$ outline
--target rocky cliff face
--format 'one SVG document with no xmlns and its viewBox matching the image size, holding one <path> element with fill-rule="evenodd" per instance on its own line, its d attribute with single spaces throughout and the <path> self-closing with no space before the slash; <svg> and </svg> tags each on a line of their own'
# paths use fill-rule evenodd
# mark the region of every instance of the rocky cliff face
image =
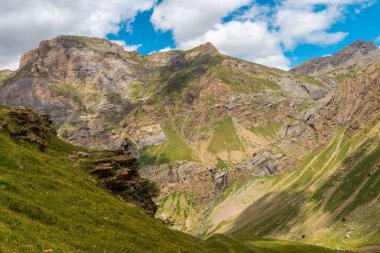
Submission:
<svg viewBox="0 0 380 253">
<path fill-rule="evenodd" d="M 379 101 L 380 88 L 378 84 L 380 83 L 380 63 L 376 63 L 363 70 L 353 73 L 351 77 L 345 79 L 341 86 L 330 96 L 317 106 L 306 112 L 304 117 L 305 121 L 312 125 L 316 130 L 322 132 L 332 126 L 348 127 L 352 131 L 360 129 L 367 124 L 376 116 L 377 116 L 380 110 L 380 99 Z"/>
<path fill-rule="evenodd" d="M 89 169 L 89 173 L 99 178 L 100 184 L 119 196 L 126 201 L 137 205 L 147 210 L 148 213 L 154 215 L 157 210 L 156 204 L 151 200 L 158 195 L 158 190 L 154 183 L 140 177 L 138 173 L 133 167 L 136 159 L 129 155 L 127 156 L 121 152 L 115 151 L 106 151 L 88 152 L 78 151 L 70 155 L 70 159 L 78 163 L 82 164 Z M 39 148 L 40 152 L 48 148 L 52 138 L 55 138 L 56 133 L 51 127 L 52 122 L 48 115 L 41 115 L 27 108 L 21 107 L 9 108 L 0 107 L 0 131 L 8 134 L 16 143 L 33 145 Z"/>
<path fill-rule="evenodd" d="M 100 146 L 106 145 L 111 137 L 106 130 L 117 121 L 117 117 L 121 117 L 127 113 L 131 103 L 127 100 L 128 88 L 136 79 L 135 69 L 138 64 L 139 55 L 133 52 L 127 53 L 117 45 L 101 39 L 64 36 L 60 36 L 50 41 L 44 41 L 40 43 L 39 47 L 25 54 L 20 61 L 20 67 L 16 74 L 7 80 L 1 88 L 1 102 L 10 106 L 21 105 L 28 106 L 38 111 L 51 115 L 59 134 L 66 139 L 74 143 L 89 147 L 98 142 Z M 110 117 L 105 119 L 106 114 Z"/>
<path fill-rule="evenodd" d="M 240 117 L 239 121 L 246 127 L 267 124 L 261 120 L 252 121 L 253 115 L 248 119 L 248 105 L 252 102 L 257 109 L 267 106 L 268 113 L 273 114 L 274 110 L 269 106 L 281 106 L 290 113 L 295 109 L 286 105 L 291 104 L 296 106 L 323 98 L 330 89 L 326 86 L 317 86 L 312 83 L 298 79 L 287 73 L 223 56 L 209 43 L 187 52 L 175 51 L 154 54 L 144 57 L 134 52 L 126 52 L 118 45 L 102 39 L 71 36 L 60 36 L 52 40 L 41 42 L 39 47 L 22 56 L 19 70 L 5 81 L 0 91 L 0 102 L 12 106 L 23 105 L 51 115 L 59 135 L 70 142 L 90 148 L 114 148 L 125 134 L 140 140 L 140 133 L 151 127 L 167 128 L 170 123 L 167 119 L 167 108 L 173 105 L 180 108 L 178 117 L 190 112 L 189 120 L 195 121 L 192 111 L 196 110 L 200 117 L 213 114 L 205 124 L 194 122 L 197 127 L 192 129 L 186 129 L 185 133 L 210 125 L 218 118 L 224 118 L 231 114 L 237 115 L 244 111 L 245 118 Z M 141 142 L 142 146 L 159 143 L 166 139 L 160 132 L 157 136 Z M 193 133 L 185 137 L 194 142 L 199 142 L 200 138 Z M 283 90 L 291 96 L 276 95 L 277 90 Z M 274 117 L 282 118 L 284 113 L 274 113 Z M 266 101 L 265 97 L 271 97 L 272 102 Z M 244 91 L 245 97 L 239 97 Z M 225 107 L 230 112 L 225 114 Z M 167 107 L 159 109 L 159 105 Z M 202 137 L 208 133 L 201 133 Z M 240 83 L 244 85 L 234 85 Z"/>
<path fill-rule="evenodd" d="M 299 74 L 306 75 L 319 75 L 336 70 L 336 69 L 349 67 L 351 65 L 357 64 L 358 62 L 375 57 L 380 55 L 380 50 L 377 45 L 370 41 L 365 41 L 359 40 L 345 47 L 340 51 L 331 55 L 332 56 L 320 57 L 311 59 L 297 66 L 291 70 Z"/>
<path fill-rule="evenodd" d="M 134 166 L 136 159 L 130 155 L 124 155 L 123 152 L 115 151 L 94 151 L 89 153 L 83 152 L 78 152 L 71 155 L 70 159 L 83 163 L 85 162 L 90 164 L 89 173 L 95 176 L 99 179 L 100 184 L 106 187 L 112 192 L 128 202 L 133 203 L 145 209 L 152 215 L 156 214 L 157 206 L 153 201 L 153 197 L 157 197 L 158 191 L 155 184 L 146 179 L 141 178 Z"/>
</svg>

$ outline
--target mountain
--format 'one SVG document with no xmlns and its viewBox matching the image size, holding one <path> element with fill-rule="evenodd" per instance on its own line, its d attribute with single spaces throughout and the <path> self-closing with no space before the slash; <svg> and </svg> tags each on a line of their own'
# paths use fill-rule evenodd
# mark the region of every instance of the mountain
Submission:
<svg viewBox="0 0 380 253">
<path fill-rule="evenodd" d="M 264 240 L 291 240 L 335 248 L 377 251 L 379 244 L 379 191 L 378 162 L 379 67 L 378 58 L 366 43 L 359 42 L 332 56 L 339 67 L 329 72 L 308 77 L 296 71 L 283 71 L 223 55 L 210 42 L 188 51 L 159 52 L 144 56 L 134 52 L 126 52 L 119 46 L 103 39 L 73 36 L 60 36 L 51 40 L 41 42 L 38 48 L 27 53 L 21 58 L 19 70 L 8 74 L 0 88 L 0 103 L 10 106 L 22 105 L 50 115 L 55 128 L 62 139 L 77 145 L 95 150 L 118 149 L 122 140 L 126 136 L 135 142 L 139 153 L 135 168 L 142 177 L 156 183 L 160 191 L 155 201 L 158 206 L 156 217 L 162 220 L 168 227 L 208 239 L 204 244 L 230 247 L 244 251 L 292 252 L 299 247 L 297 243 Z M 126 199 L 144 207 L 148 203 L 139 199 Z"/>
<path fill-rule="evenodd" d="M 1 213 L 0 222 L 0 237 L 2 242 L 0 248 L 1 252 L 131 252 L 176 252 L 188 250 L 192 252 L 204 252 L 197 239 L 166 229 L 163 225 L 141 209 L 131 204 L 127 203 L 112 195 L 103 188 L 99 187 L 96 180 L 87 173 L 88 164 L 70 160 L 69 155 L 86 150 L 65 143 L 56 137 L 46 117 L 36 114 L 30 110 L 22 108 L 9 108 L 1 106 L 0 111 L 0 169 L 1 173 L 0 184 L 0 209 Z"/>
<path fill-rule="evenodd" d="M 60 36 L 52 40 L 41 42 L 38 48 L 23 55 L 19 70 L 8 79 L 0 89 L 0 102 L 12 106 L 21 104 L 51 115 L 60 136 L 72 143 L 91 148 L 115 148 L 125 134 L 132 136 L 142 147 L 161 140 L 146 139 L 149 129 L 159 124 L 162 130 L 157 130 L 159 136 L 161 131 L 168 131 L 178 113 L 181 117 L 185 114 L 189 114 L 187 125 L 195 123 L 195 127 L 185 126 L 185 132 L 190 131 L 198 132 L 185 137 L 195 143 L 207 138 L 214 120 L 228 118 L 229 114 L 248 114 L 239 116 L 242 125 L 246 124 L 245 118 L 256 118 L 239 108 L 246 107 L 253 101 L 252 107 L 273 113 L 273 121 L 280 121 L 286 116 L 270 107 L 286 107 L 290 114 L 299 106 L 308 104 L 325 96 L 330 88 L 314 78 L 298 78 L 286 72 L 254 64 L 222 55 L 209 43 L 189 51 L 173 51 L 153 54 L 144 57 L 136 52 L 125 52 L 120 46 L 102 39 L 71 36 Z M 261 117 L 255 124 L 251 123 L 245 128 L 260 127 L 270 124 L 266 118 Z M 178 104 L 181 110 L 173 112 Z M 203 117 L 205 122 L 195 122 Z"/>
<path fill-rule="evenodd" d="M 231 234 L 238 238 L 250 236 L 285 238 L 311 243 L 316 243 L 333 248 L 344 248 L 349 249 L 360 248 L 364 251 L 375 252 L 379 251 L 380 225 L 379 221 L 380 162 L 379 135 L 380 124 L 379 120 L 380 104 L 379 96 L 380 92 L 380 62 L 365 70 L 355 73 L 353 77 L 346 79 L 333 95 L 306 120 L 310 123 L 315 125 L 315 129 L 323 134 L 331 134 L 331 140 L 327 145 L 311 152 L 294 170 L 273 178 L 254 178 L 243 184 L 234 184 L 228 192 L 213 210 L 210 216 L 211 224 L 222 224 L 212 228 L 214 232 Z"/>
<path fill-rule="evenodd" d="M 267 252 L 268 247 L 284 252 L 290 249 L 307 250 L 311 249 L 324 253 L 336 252 L 328 249 L 297 243 L 274 241 L 270 244 L 261 245 L 259 240 L 255 243 L 243 243 L 226 236 L 216 235 L 205 241 L 169 229 L 140 208 L 114 196 L 99 184 L 99 179 L 90 176 L 89 172 L 94 171 L 93 165 L 99 166 L 119 158 L 110 151 L 91 152 L 64 142 L 56 137 L 47 115 L 41 115 L 23 107 L 11 108 L 0 106 L 0 147 L 3 152 L 0 153 L 0 192 L 0 224 L 1 252 L 170 252 L 236 252 Z M 137 202 L 132 200 L 137 196 L 139 201 L 144 197 L 144 184 L 134 184 L 140 180 L 135 175 L 124 179 L 121 183 L 132 185 L 134 189 L 129 188 L 121 196 L 128 201 Z M 118 160 L 118 165 L 128 164 L 130 160 Z M 125 168 L 112 168 L 122 172 L 126 175 Z M 100 182 L 111 182 L 102 178 Z M 119 184 L 122 178 L 117 176 Z M 95 167 L 96 171 L 99 172 L 99 167 Z"/>
<path fill-rule="evenodd" d="M 363 64 L 367 65 L 369 60 L 369 63 L 375 59 L 379 62 L 380 54 L 380 50 L 377 45 L 370 41 L 365 41 L 359 40 L 345 47 L 340 51 L 329 56 L 313 58 L 304 62 L 297 66 L 293 69 L 291 71 L 304 75 L 320 75 L 326 73 L 331 72 L 338 69 L 343 69 L 348 67 L 353 68 L 358 64 Z"/>
</svg>

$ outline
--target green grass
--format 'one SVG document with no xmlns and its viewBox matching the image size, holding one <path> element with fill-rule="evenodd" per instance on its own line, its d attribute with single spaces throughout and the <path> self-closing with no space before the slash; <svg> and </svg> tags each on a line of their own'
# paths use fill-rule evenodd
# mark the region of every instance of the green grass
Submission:
<svg viewBox="0 0 380 253">
<path fill-rule="evenodd" d="M 218 253 L 222 252 L 239 253 L 249 253 L 258 252 L 247 246 L 245 245 L 241 242 L 221 234 L 217 234 L 212 236 L 205 241 L 205 245 L 209 252 Z"/>
<path fill-rule="evenodd" d="M 72 84 L 66 83 L 56 83 L 51 85 L 52 90 L 59 96 L 60 96 L 71 99 L 74 102 L 80 106 L 83 106 L 81 95 L 77 92 L 76 88 L 71 85 Z"/>
<path fill-rule="evenodd" d="M 190 147 L 176 131 L 171 129 L 166 129 L 165 134 L 167 141 L 161 144 L 147 147 L 142 153 L 138 161 L 138 167 L 143 167 L 149 165 L 155 164 L 156 165 L 169 163 L 180 160 L 189 161 L 193 161 L 194 159 L 192 151 Z"/>
<path fill-rule="evenodd" d="M 368 178 L 368 180 L 355 198 L 354 202 L 345 208 L 342 215 L 347 214 L 359 206 L 369 202 L 373 199 L 377 197 L 378 193 L 379 185 L 379 170 L 372 175 L 371 172 L 374 166 L 378 166 L 380 159 L 380 144 L 378 144 L 374 150 L 369 153 L 359 162 L 352 167 L 348 165 L 348 168 L 344 168 L 348 172 L 340 182 L 339 186 L 334 192 L 328 201 L 326 206 L 326 210 L 330 211 L 334 210 L 341 205 L 344 201 L 350 197 L 361 183 Z"/>
<path fill-rule="evenodd" d="M 2 71 L 0 71 L 0 87 L 2 86 L 5 80 L 13 74 L 13 72 L 12 71 L 4 70 Z"/>
<path fill-rule="evenodd" d="M 68 159 L 69 154 L 79 149 L 71 145 L 65 143 L 53 136 L 49 136 L 47 149 L 43 153 L 35 146 L 27 143 L 21 144 L 15 143 L 6 132 L 0 130 L 0 164 L 0 252 L 40 252 L 47 250 L 54 252 L 187 252 L 202 252 L 200 241 L 177 232 L 169 230 L 141 209 L 123 201 L 97 185 L 95 180 L 86 171 L 85 165 L 81 166 Z"/>
<path fill-rule="evenodd" d="M 338 128 L 329 144 L 312 152 L 292 171 L 272 179 L 260 178 L 264 192 L 253 190 L 252 195 L 258 194 L 262 197 L 255 200 L 247 210 L 232 222 L 245 225 L 235 228 L 231 232 L 240 241 L 245 239 L 238 236 L 242 233 L 247 233 L 261 237 L 270 238 L 282 237 L 292 239 L 306 235 L 304 242 L 346 249 L 355 249 L 365 246 L 380 245 L 379 236 L 378 221 L 379 213 L 378 209 L 379 203 L 378 199 L 380 186 L 380 163 L 379 124 L 375 122 L 354 133 L 348 131 L 344 128 Z M 269 246 L 255 242 L 254 246 L 264 246 L 271 252 L 318 252 L 322 249 L 305 248 L 301 247 L 299 251 L 294 243 L 286 245 L 269 242 L 263 242 Z M 316 234 L 315 227 L 312 223 L 318 220 L 322 212 L 330 219 Z M 345 238 L 346 233 L 351 227 L 355 231 L 350 238 Z M 233 198 L 233 194 L 244 194 L 244 188 L 241 193 L 232 192 L 230 198 Z M 269 212 L 265 211 L 273 207 L 277 207 Z M 322 252 L 333 252 L 328 250 Z"/>
<path fill-rule="evenodd" d="M 335 250 L 317 246 L 304 244 L 299 242 L 285 241 L 265 240 L 258 238 L 253 239 L 245 238 L 235 238 L 235 237 L 218 234 L 215 234 L 206 240 L 205 243 L 206 248 L 211 252 L 219 253 L 219 252 L 242 253 L 337 253 L 341 252 L 342 253 L 348 251 L 343 251 Z"/>
<path fill-rule="evenodd" d="M 286 241 L 273 241 L 270 240 L 266 241 L 254 241 L 250 242 L 252 245 L 264 250 L 265 253 L 329 253 L 346 252 L 344 251 L 340 251 L 326 248 L 312 245 L 308 245 L 296 242 Z"/>
<path fill-rule="evenodd" d="M 326 85 L 321 81 L 314 77 L 308 76 L 302 76 L 300 79 L 301 81 L 312 85 L 315 86 L 322 88 L 326 88 Z"/>
<path fill-rule="evenodd" d="M 213 128 L 214 130 L 208 149 L 210 152 L 217 153 L 224 151 L 229 151 L 244 150 L 243 144 L 238 136 L 232 118 L 221 120 L 214 123 Z"/>
<path fill-rule="evenodd" d="M 258 135 L 267 139 L 271 139 L 275 137 L 279 132 L 282 126 L 282 124 L 280 123 L 273 123 L 269 125 L 262 127 L 254 127 L 250 129 L 251 131 L 257 135 Z"/>
</svg>

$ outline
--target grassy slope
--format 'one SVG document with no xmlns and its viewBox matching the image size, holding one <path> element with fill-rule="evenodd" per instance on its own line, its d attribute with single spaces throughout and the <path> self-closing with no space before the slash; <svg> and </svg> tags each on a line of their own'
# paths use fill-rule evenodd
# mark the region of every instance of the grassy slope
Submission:
<svg viewBox="0 0 380 253">
<path fill-rule="evenodd" d="M 216 230 L 232 233 L 238 238 L 243 234 L 268 237 L 285 238 L 323 245 L 329 247 L 338 247 L 351 249 L 374 245 L 380 245 L 380 201 L 379 197 L 380 181 L 380 170 L 379 121 L 375 120 L 370 126 L 352 136 L 348 137 L 343 128 L 339 129 L 334 140 L 326 147 L 314 152 L 295 170 L 275 178 L 267 178 L 253 179 L 250 185 L 239 191 L 230 195 L 216 210 L 216 214 L 229 206 L 240 201 L 246 201 L 252 204 L 245 207 L 245 211 L 239 214 L 224 229 Z"/>
<path fill-rule="evenodd" d="M 0 181 L 0 252 L 40 252 L 51 249 L 55 252 L 176 252 L 188 250 L 192 252 L 201 252 L 199 241 L 168 229 L 138 208 L 122 201 L 102 188 L 97 186 L 95 180 L 87 174 L 83 168 L 68 159 L 68 155 L 77 148 L 63 142 L 52 136 L 49 139 L 49 145 L 46 151 L 42 152 L 30 144 L 18 144 L 11 140 L 7 133 L 0 130 Z"/>
<path fill-rule="evenodd" d="M 282 126 L 281 123 L 273 123 L 265 127 L 257 127 L 251 128 L 251 131 L 257 135 L 258 135 L 270 140 L 276 137 Z"/>
<path fill-rule="evenodd" d="M 217 153 L 225 151 L 230 152 L 236 150 L 244 150 L 244 147 L 242 143 L 237 134 L 235 127 L 231 118 L 226 119 L 218 121 L 214 123 L 214 131 L 210 142 L 208 148 L 208 150 L 214 153 Z"/>
<path fill-rule="evenodd" d="M 69 144 L 63 142 L 54 136 L 49 136 L 47 149 L 42 153 L 35 145 L 27 143 L 17 143 L 11 139 L 6 131 L 0 129 L 0 165 L 0 241 L 0 252 L 135 252 L 227 252 L 274 252 L 269 250 L 251 251 L 260 247 L 252 246 L 228 237 L 217 235 L 204 242 L 179 232 L 167 229 L 159 222 L 139 208 L 123 201 L 97 185 L 96 180 L 86 172 L 86 164 L 79 165 L 68 159 L 69 154 L 80 149 Z M 0 119 L 11 123 L 10 119 L 3 113 L 9 109 L 0 107 Z M 302 245 L 306 250 L 310 246 Z"/>
<path fill-rule="evenodd" d="M 5 80 L 13 74 L 13 72 L 9 70 L 0 70 L 0 87 L 2 86 Z"/>
<path fill-rule="evenodd" d="M 184 58 L 188 57 L 183 64 L 163 66 L 150 75 L 142 92 L 140 85 L 136 85 L 136 89 L 133 94 L 149 93 L 149 104 L 159 111 L 158 115 L 167 115 L 160 123 L 166 130 L 174 125 L 182 137 L 174 136 L 180 141 L 176 143 L 170 140 L 165 144 L 148 148 L 140 161 L 141 166 L 167 163 L 178 160 L 194 160 L 188 146 L 183 144 L 182 140 L 187 136 L 200 135 L 209 131 L 213 131 L 213 135 L 209 141 L 207 149 L 215 159 L 222 152 L 228 153 L 223 159 L 235 162 L 229 152 L 233 151 L 245 152 L 246 148 L 235 128 L 231 119 L 214 109 L 207 109 L 211 104 L 228 104 L 228 97 L 207 96 L 203 94 L 202 99 L 197 98 L 196 105 L 201 107 L 191 107 L 192 99 L 198 96 L 200 91 L 205 90 L 212 82 L 221 82 L 225 85 L 235 94 L 243 93 L 248 95 L 270 90 L 273 97 L 282 96 L 281 88 L 271 79 L 288 76 L 287 72 L 236 59 L 220 54 L 213 57 L 206 54 L 201 54 L 195 57 L 190 57 L 190 54 L 200 49 L 200 47 L 189 51 L 178 51 Z M 267 127 L 253 128 L 252 131 L 265 138 L 271 139 L 280 130 L 280 124 L 275 123 Z M 250 67 L 241 68 L 224 64 L 223 61 L 233 61 L 244 63 Z M 209 116 L 203 121 L 197 120 L 205 113 Z M 258 102 L 267 103 L 265 98 L 258 98 Z M 305 81 L 301 77 L 295 76 L 293 77 L 301 82 Z M 171 146 L 171 153 L 163 151 Z M 261 114 L 257 111 L 252 111 L 252 114 Z M 189 124 L 185 121 L 192 118 Z M 171 110 L 168 116 L 166 110 Z M 191 147 L 198 151 L 196 146 Z"/>
<path fill-rule="evenodd" d="M 346 252 L 344 251 L 339 251 L 317 246 L 311 245 L 307 245 L 302 243 L 287 241 L 281 241 L 263 240 L 259 238 L 250 239 L 246 238 L 242 239 L 242 238 L 237 239 L 233 237 L 219 234 L 215 234 L 205 241 L 207 248 L 212 252 L 219 253 L 219 252 L 242 253 L 331 253 Z"/>
<path fill-rule="evenodd" d="M 191 149 L 188 145 L 177 132 L 169 129 L 165 130 L 165 134 L 167 141 L 161 144 L 148 147 L 142 153 L 140 159 L 139 157 L 138 166 L 141 167 L 152 164 L 156 165 L 168 163 L 179 160 L 183 160 L 190 161 L 194 160 L 194 158 Z"/>
</svg>

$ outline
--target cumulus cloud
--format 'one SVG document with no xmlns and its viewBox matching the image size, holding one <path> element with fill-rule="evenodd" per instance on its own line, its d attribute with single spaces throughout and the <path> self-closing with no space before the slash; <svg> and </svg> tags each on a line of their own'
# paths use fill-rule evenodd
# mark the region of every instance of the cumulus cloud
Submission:
<svg viewBox="0 0 380 253">
<path fill-rule="evenodd" d="M 159 50 L 159 52 L 166 52 L 174 49 L 169 46 L 167 47 L 165 47 Z"/>
<path fill-rule="evenodd" d="M 164 31 L 172 30 L 177 47 L 181 49 L 188 49 L 210 40 L 221 52 L 234 56 L 275 67 L 286 69 L 290 68 L 290 60 L 285 57 L 285 52 L 293 50 L 298 45 L 302 43 L 324 45 L 337 43 L 348 34 L 344 31 L 330 32 L 329 29 L 336 23 L 344 19 L 348 6 L 352 5 L 359 9 L 365 8 L 373 4 L 374 0 L 287 0 L 275 1 L 275 6 L 263 5 L 255 1 L 233 0 L 215 1 L 191 0 L 163 0 L 154 10 L 151 20 L 156 29 Z M 226 22 L 222 19 L 231 13 L 235 14 Z M 236 15 L 235 11 L 244 6 L 245 11 Z"/>
<path fill-rule="evenodd" d="M 229 13 L 242 6 L 249 4 L 252 0 L 189 0 L 164 0 L 162 3 L 155 7 L 151 20 L 155 27 L 155 28 L 163 31 L 172 30 L 176 40 L 183 41 L 202 35 L 215 25 L 219 23 L 221 18 L 225 16 Z"/>
<path fill-rule="evenodd" d="M 120 46 L 122 46 L 125 51 L 135 51 L 142 46 L 142 44 L 134 45 L 127 45 L 125 41 L 121 40 L 111 40 L 111 42 L 113 42 L 119 45 Z"/>
<path fill-rule="evenodd" d="M 188 49 L 208 41 L 212 42 L 223 53 L 264 64 L 285 69 L 290 66 L 290 60 L 285 57 L 285 52 L 290 51 L 302 43 L 323 45 L 336 43 L 341 40 L 347 35 L 346 31 L 329 31 L 332 26 L 345 18 L 348 6 L 353 6 L 356 13 L 376 2 L 376 0 L 277 0 L 271 5 L 261 3 L 265 1 L 242 0 L 164 0 L 157 4 L 157 0 L 50 0 L 2 0 L 0 11 L 0 68 L 17 68 L 19 59 L 21 54 L 37 46 L 41 40 L 49 39 L 62 34 L 75 34 L 89 36 L 104 37 L 110 33 L 116 33 L 121 29 L 133 29 L 131 24 L 138 12 L 154 8 L 151 21 L 157 31 L 171 31 L 177 48 Z M 122 41 L 116 41 L 127 50 L 137 50 L 141 45 L 129 45 Z M 166 47 L 160 51 L 171 49 Z"/>
<path fill-rule="evenodd" d="M 281 6 L 278 10 L 275 15 L 273 24 L 278 28 L 279 34 L 284 44 L 285 49 L 293 49 L 299 43 L 306 43 L 323 45 L 336 43 L 345 37 L 348 33 L 340 32 L 330 33 L 325 32 L 342 17 L 342 7 L 332 5 L 321 11 L 315 12 L 312 5 L 301 5 L 297 4 L 296 6 L 290 5 Z"/>
<path fill-rule="evenodd" d="M 288 68 L 289 60 L 284 55 L 280 46 L 280 42 L 276 33 L 268 32 L 268 24 L 264 22 L 259 22 L 245 21 L 241 22 L 237 21 L 232 21 L 224 24 L 217 24 L 213 29 L 198 37 L 178 44 L 179 49 L 186 49 L 194 47 L 202 43 L 209 41 L 213 42 L 216 47 L 223 53 L 237 57 L 242 58 L 265 65 L 269 65 L 284 69 Z"/>
<path fill-rule="evenodd" d="M 109 33 L 116 33 L 119 31 L 121 22 L 125 22 L 132 21 L 138 12 L 151 9 L 157 0 L 110 0 L 106 1 L 98 0 L 32 0 L 28 1 L 18 0 L 4 0 L 1 2 L 0 15 L 0 69 L 5 68 L 17 69 L 17 63 L 21 54 L 37 46 L 40 41 L 44 39 L 49 39 L 58 35 L 65 34 L 75 34 L 102 37 Z"/>
</svg>

